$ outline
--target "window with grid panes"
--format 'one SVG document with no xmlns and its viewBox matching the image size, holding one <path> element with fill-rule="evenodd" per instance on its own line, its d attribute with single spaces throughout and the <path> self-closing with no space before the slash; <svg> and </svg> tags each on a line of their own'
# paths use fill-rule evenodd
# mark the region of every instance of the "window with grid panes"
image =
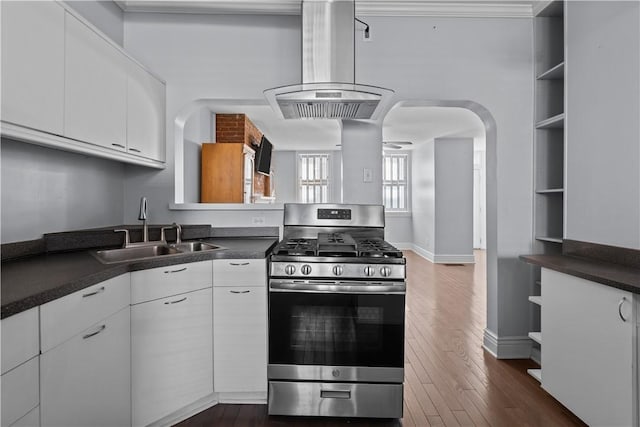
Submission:
<svg viewBox="0 0 640 427">
<path fill-rule="evenodd" d="M 387 211 L 409 211 L 409 176 L 408 154 L 391 154 L 383 153 L 383 168 L 382 172 L 383 178 L 383 203 Z"/>
<path fill-rule="evenodd" d="M 304 203 L 328 203 L 330 184 L 329 178 L 330 174 L 330 167 L 329 154 L 299 154 L 298 160 L 299 202 Z"/>
</svg>

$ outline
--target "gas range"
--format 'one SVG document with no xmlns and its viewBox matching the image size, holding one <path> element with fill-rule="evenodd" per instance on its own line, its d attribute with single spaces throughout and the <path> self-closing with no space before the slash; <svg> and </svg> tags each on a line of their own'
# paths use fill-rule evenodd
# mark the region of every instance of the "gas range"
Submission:
<svg viewBox="0 0 640 427">
<path fill-rule="evenodd" d="M 273 250 L 269 263 L 269 356 L 268 368 L 269 392 L 268 412 L 272 415 L 332 416 L 387 418 L 401 417 L 403 408 L 404 348 L 404 314 L 406 287 L 405 259 L 402 252 L 384 240 L 384 207 L 378 205 L 285 204 L 283 239 Z"/>
</svg>

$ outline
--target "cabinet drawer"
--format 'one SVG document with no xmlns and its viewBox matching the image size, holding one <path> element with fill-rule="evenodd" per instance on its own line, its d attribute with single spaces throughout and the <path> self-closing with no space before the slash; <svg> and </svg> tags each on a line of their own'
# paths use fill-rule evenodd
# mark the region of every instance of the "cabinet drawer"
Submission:
<svg viewBox="0 0 640 427">
<path fill-rule="evenodd" d="M 135 304 L 205 288 L 211 287 L 212 281 L 212 261 L 198 262 L 174 265 L 141 271 L 131 272 L 131 304 Z"/>
<path fill-rule="evenodd" d="M 214 286 L 266 286 L 266 263 L 265 259 L 226 259 L 222 260 L 213 260 L 213 280 Z"/>
<path fill-rule="evenodd" d="M 13 427 L 40 427 L 40 410 L 39 405 L 10 426 Z"/>
<path fill-rule="evenodd" d="M 39 354 L 39 339 L 38 308 L 36 307 L 6 318 L 0 322 L 1 328 L 1 371 L 3 375 L 6 372 L 33 357 Z"/>
<path fill-rule="evenodd" d="M 2 395 L 1 393 L 2 414 L 1 418 L 2 422 L 2 427 L 8 426 L 20 419 L 37 406 L 39 401 L 39 357 L 35 357 L 27 362 L 1 376 Z"/>
<path fill-rule="evenodd" d="M 77 334 L 83 330 L 123 308 L 129 305 L 130 297 L 130 275 L 127 273 L 89 287 L 45 304 L 40 307 L 41 313 L 40 317 L 41 331 L 41 350 L 44 353 Z"/>
</svg>

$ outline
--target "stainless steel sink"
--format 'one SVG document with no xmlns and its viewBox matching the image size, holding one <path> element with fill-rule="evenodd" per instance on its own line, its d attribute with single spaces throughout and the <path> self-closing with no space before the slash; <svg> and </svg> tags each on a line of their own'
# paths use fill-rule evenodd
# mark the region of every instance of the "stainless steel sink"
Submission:
<svg viewBox="0 0 640 427">
<path fill-rule="evenodd" d="M 194 252 L 211 250 L 220 249 L 220 247 L 215 245 L 203 242 L 196 241 L 192 242 L 183 242 L 179 244 L 173 244 L 169 245 L 170 248 L 174 248 L 182 252 Z"/>
<path fill-rule="evenodd" d="M 216 250 L 222 248 L 218 246 L 202 242 L 195 241 L 169 245 L 164 244 L 150 245 L 144 245 L 125 248 L 92 251 L 91 253 L 102 263 L 107 264 L 148 259 L 195 252 Z"/>
</svg>

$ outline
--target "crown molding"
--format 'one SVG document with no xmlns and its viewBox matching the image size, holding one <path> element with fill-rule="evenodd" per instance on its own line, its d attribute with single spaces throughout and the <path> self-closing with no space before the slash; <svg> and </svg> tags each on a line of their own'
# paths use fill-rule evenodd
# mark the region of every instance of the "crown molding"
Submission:
<svg viewBox="0 0 640 427">
<path fill-rule="evenodd" d="M 533 16 L 533 1 L 459 1 L 455 0 L 447 1 L 412 0 L 403 1 L 389 0 L 356 0 L 356 14 L 360 16 L 416 16 L 461 17 L 524 18 L 529 18 Z M 299 15 L 301 11 L 301 0 L 240 0 L 236 1 L 222 0 L 197 1 L 155 0 L 114 0 L 117 5 L 121 7 L 124 12 L 143 12 L 208 14 L 256 14 L 279 15 Z"/>
</svg>

